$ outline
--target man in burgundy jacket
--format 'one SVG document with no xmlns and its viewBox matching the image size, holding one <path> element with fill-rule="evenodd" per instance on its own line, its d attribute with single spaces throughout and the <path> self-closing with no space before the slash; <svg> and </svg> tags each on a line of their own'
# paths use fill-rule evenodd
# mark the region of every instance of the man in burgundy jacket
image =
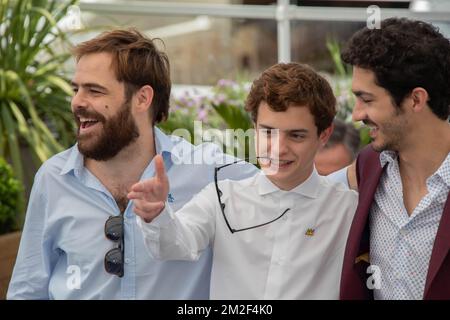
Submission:
<svg viewBox="0 0 450 320">
<path fill-rule="evenodd" d="M 450 132 L 449 117 L 450 95 L 450 42 L 437 29 L 427 23 L 405 19 L 392 18 L 382 21 L 380 29 L 362 29 L 353 36 L 342 56 L 344 61 L 353 66 L 353 77 L 352 90 L 356 97 L 356 102 L 353 112 L 353 121 L 362 121 L 370 128 L 371 144 L 359 154 L 356 164 L 347 171 L 349 184 L 359 189 L 359 203 L 348 238 L 342 272 L 340 293 L 341 299 L 450 299 Z"/>
</svg>

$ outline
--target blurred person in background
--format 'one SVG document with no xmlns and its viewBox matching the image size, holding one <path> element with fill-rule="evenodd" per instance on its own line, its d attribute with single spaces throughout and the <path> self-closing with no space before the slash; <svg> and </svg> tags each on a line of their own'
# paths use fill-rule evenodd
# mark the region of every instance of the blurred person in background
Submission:
<svg viewBox="0 0 450 320">
<path fill-rule="evenodd" d="M 315 157 L 315 165 L 319 174 L 325 176 L 330 174 L 350 165 L 355 159 L 359 150 L 360 140 L 359 131 L 350 123 L 346 123 L 341 120 L 336 118 L 333 122 L 334 127 L 333 132 L 326 145 L 322 149 L 321 147 Z"/>
</svg>

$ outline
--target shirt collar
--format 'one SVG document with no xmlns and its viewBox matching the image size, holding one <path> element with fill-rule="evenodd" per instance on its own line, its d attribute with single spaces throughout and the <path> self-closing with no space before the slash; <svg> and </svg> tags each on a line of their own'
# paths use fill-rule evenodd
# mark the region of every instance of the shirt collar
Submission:
<svg viewBox="0 0 450 320">
<path fill-rule="evenodd" d="M 172 158 L 172 160 L 180 160 L 180 157 L 177 151 L 177 148 L 174 148 L 174 143 L 170 137 L 162 132 L 158 127 L 154 127 L 154 134 L 156 153 L 161 154 L 166 162 L 168 159 Z M 77 175 L 84 167 L 84 159 L 83 155 L 79 151 L 77 143 L 70 150 L 70 154 L 68 159 L 60 172 L 60 175 L 64 175 L 72 171 Z"/>
<path fill-rule="evenodd" d="M 83 155 L 79 152 L 78 148 L 78 144 L 76 144 L 71 148 L 70 149 L 70 153 L 68 158 L 65 164 L 60 172 L 60 175 L 64 175 L 68 173 L 73 171 L 77 175 L 84 166 L 84 160 Z"/>
<path fill-rule="evenodd" d="M 281 190 L 276 186 L 276 185 L 272 183 L 262 171 L 260 171 L 257 176 L 255 180 L 255 184 L 258 190 L 259 195 L 264 195 L 276 192 Z"/>
<path fill-rule="evenodd" d="M 448 186 L 450 186 L 450 153 L 449 153 L 439 168 L 435 173 L 434 175 L 437 175 L 443 179 L 444 183 Z M 380 162 L 382 167 L 383 167 L 388 163 L 392 163 L 397 160 L 397 153 L 393 151 L 391 151 L 385 150 L 380 153 Z"/>
<path fill-rule="evenodd" d="M 397 160 L 397 153 L 393 151 L 387 150 L 385 150 L 380 153 L 380 161 L 381 167 L 384 167 L 387 163 L 391 163 Z"/>
<path fill-rule="evenodd" d="M 154 133 L 156 153 L 159 154 L 163 155 L 163 157 L 170 156 L 175 162 L 176 163 L 181 160 L 181 156 L 178 149 L 175 145 L 171 137 L 162 132 L 159 128 L 155 127 L 154 128 Z"/>
<path fill-rule="evenodd" d="M 441 165 L 436 172 L 435 175 L 437 175 L 442 178 L 442 179 L 447 186 L 448 187 L 450 187 L 450 153 L 449 153 L 442 163 Z"/>
<path fill-rule="evenodd" d="M 310 176 L 302 183 L 293 189 L 289 191 L 283 191 L 270 181 L 267 177 L 262 171 L 258 173 L 258 177 L 254 180 L 257 185 L 259 195 L 264 195 L 275 192 L 279 191 L 284 192 L 296 193 L 304 196 L 310 198 L 317 198 L 319 192 L 320 182 L 320 178 L 318 174 L 316 169 L 314 168 Z"/>
</svg>

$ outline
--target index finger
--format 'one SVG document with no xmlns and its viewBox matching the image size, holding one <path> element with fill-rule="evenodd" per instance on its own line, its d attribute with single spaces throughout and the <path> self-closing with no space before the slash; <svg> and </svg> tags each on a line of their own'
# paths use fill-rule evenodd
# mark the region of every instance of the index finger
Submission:
<svg viewBox="0 0 450 320">
<path fill-rule="evenodd" d="M 163 181 L 167 179 L 163 159 L 161 155 L 156 155 L 155 158 L 155 164 L 156 178 L 161 181 Z"/>
</svg>

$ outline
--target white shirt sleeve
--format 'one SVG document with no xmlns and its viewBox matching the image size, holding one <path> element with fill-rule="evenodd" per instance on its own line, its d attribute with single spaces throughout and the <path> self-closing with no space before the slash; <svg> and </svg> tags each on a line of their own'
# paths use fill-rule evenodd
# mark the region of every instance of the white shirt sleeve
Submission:
<svg viewBox="0 0 450 320">
<path fill-rule="evenodd" d="M 350 189 L 350 187 L 347 176 L 347 170 L 349 166 L 346 167 L 330 174 L 326 176 L 330 181 L 338 183 L 342 183 L 343 185 L 349 189 Z"/>
<path fill-rule="evenodd" d="M 216 211 L 219 207 L 216 193 L 214 183 L 211 183 L 187 203 L 179 210 L 175 213 L 167 202 L 165 208 L 161 214 L 150 223 L 146 223 L 140 217 L 136 217 L 138 226 L 141 230 L 143 235 L 145 244 L 151 255 L 157 259 L 166 260 L 198 260 L 203 250 L 213 241 L 215 234 L 215 227 Z"/>
</svg>

